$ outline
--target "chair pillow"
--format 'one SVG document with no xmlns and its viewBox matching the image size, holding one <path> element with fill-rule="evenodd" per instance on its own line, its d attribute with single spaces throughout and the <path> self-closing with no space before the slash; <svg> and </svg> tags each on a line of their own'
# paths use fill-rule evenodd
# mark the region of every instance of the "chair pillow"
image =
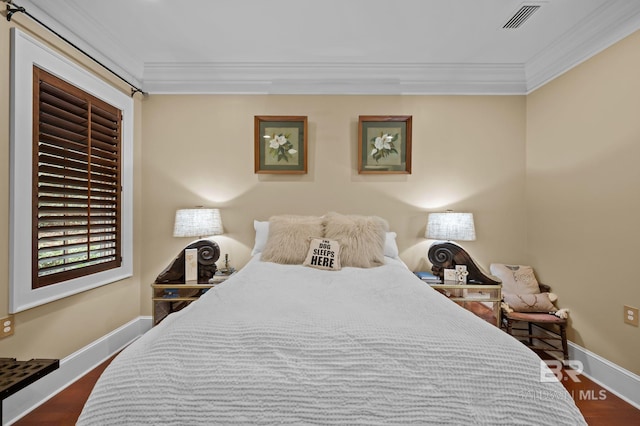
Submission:
<svg viewBox="0 0 640 426">
<path fill-rule="evenodd" d="M 502 293 L 517 294 L 521 295 L 526 294 L 535 294 L 540 293 L 539 285 L 532 268 L 533 267 L 521 265 L 491 264 L 490 269 L 491 274 L 501 279 L 502 283 Z"/>
<path fill-rule="evenodd" d="M 504 302 L 508 304 L 509 308 L 516 312 L 541 312 L 548 313 L 557 311 L 557 308 L 554 306 L 549 297 L 549 293 L 527 294 L 514 294 L 504 293 L 503 298 Z"/>
</svg>

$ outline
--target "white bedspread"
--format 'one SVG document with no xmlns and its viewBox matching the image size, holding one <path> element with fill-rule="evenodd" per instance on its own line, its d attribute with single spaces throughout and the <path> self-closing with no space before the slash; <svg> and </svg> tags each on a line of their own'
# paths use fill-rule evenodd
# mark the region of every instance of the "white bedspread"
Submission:
<svg viewBox="0 0 640 426">
<path fill-rule="evenodd" d="M 541 360 L 526 347 L 502 331 L 454 304 L 415 277 L 401 262 L 390 260 L 386 266 L 370 269 L 345 268 L 338 272 L 262 262 L 255 257 L 245 268 L 183 310 L 173 314 L 122 352 L 111 364 L 99 380 L 79 419 L 79 425 L 158 424 L 184 425 L 205 424 L 485 424 L 489 425 L 542 424 L 586 424 L 571 398 L 559 382 L 541 382 Z"/>
</svg>

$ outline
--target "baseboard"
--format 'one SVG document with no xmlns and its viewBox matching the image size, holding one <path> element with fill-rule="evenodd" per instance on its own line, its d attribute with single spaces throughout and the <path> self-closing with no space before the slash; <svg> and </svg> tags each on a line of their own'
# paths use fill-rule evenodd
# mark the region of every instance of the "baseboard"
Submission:
<svg viewBox="0 0 640 426">
<path fill-rule="evenodd" d="M 142 335 L 152 327 L 152 318 L 140 316 L 61 360 L 60 361 L 60 368 L 4 400 L 2 410 L 2 425 L 9 425 L 15 422 L 80 378 Z"/>
<path fill-rule="evenodd" d="M 590 379 L 635 407 L 640 409 L 640 376 L 633 373 L 594 353 L 572 342 L 568 342 L 569 348 L 569 359 L 581 361 L 583 365 L 583 374 Z"/>
</svg>

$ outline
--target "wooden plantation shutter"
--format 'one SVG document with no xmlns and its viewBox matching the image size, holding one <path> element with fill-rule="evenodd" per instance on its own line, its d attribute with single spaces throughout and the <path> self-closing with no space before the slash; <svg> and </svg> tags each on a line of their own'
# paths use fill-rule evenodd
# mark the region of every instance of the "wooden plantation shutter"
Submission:
<svg viewBox="0 0 640 426">
<path fill-rule="evenodd" d="M 33 257 L 32 288 L 37 288 L 121 266 L 121 124 L 122 116 L 120 110 L 72 85 L 34 66 L 33 151 Z"/>
</svg>

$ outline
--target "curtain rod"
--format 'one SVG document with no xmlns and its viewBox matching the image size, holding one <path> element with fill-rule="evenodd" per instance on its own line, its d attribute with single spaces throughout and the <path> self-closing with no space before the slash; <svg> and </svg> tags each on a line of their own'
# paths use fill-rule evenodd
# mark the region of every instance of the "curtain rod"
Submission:
<svg viewBox="0 0 640 426">
<path fill-rule="evenodd" d="M 13 3 L 12 0 L 4 0 L 7 4 L 6 10 L 7 10 L 6 20 L 10 22 L 14 14 L 18 12 L 22 13 L 26 15 L 46 29 L 96 63 L 127 84 L 131 87 L 131 98 L 137 93 L 144 95 L 148 94 L 121 76 L 103 63 L 66 38 L 40 20 L 28 12 L 25 8 Z"/>
</svg>

